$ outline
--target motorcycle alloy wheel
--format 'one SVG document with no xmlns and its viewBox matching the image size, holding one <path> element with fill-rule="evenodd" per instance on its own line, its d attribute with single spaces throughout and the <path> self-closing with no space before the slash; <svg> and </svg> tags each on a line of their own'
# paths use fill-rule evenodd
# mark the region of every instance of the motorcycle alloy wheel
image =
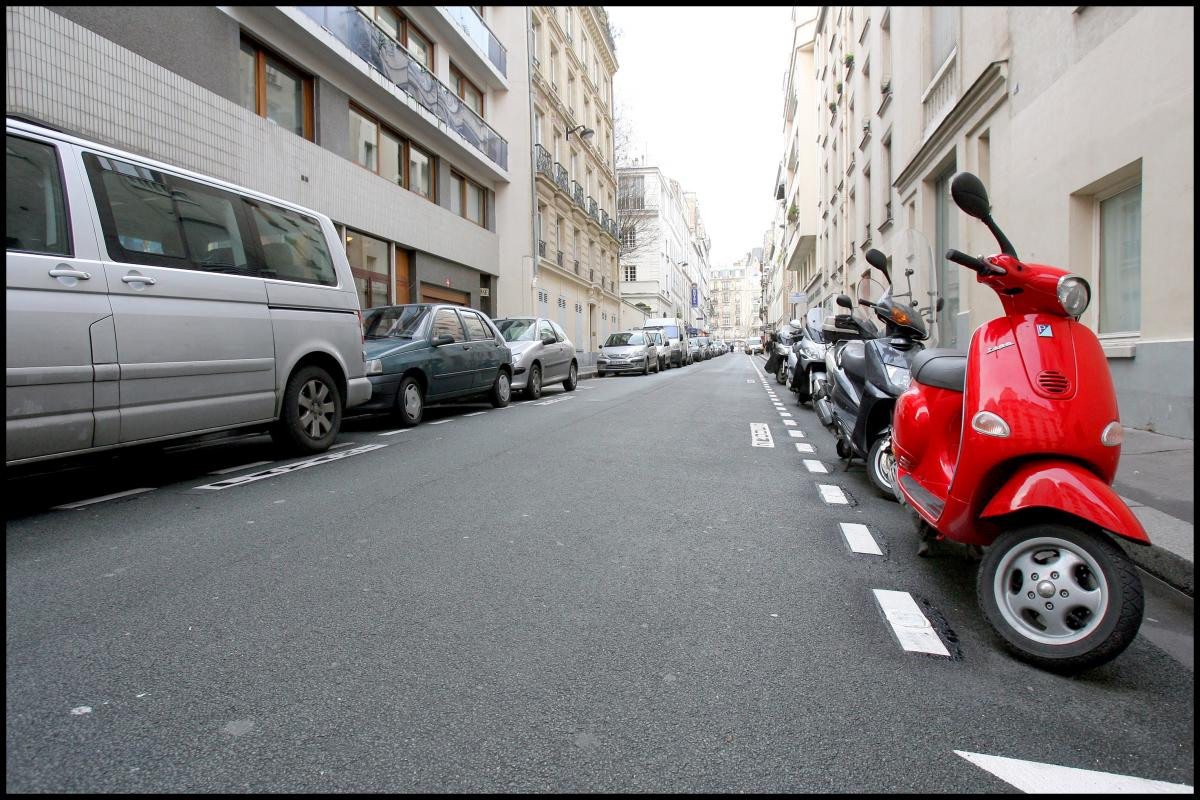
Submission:
<svg viewBox="0 0 1200 800">
<path fill-rule="evenodd" d="M 978 601 L 990 625 L 1018 658 L 1054 672 L 1076 673 L 1106 663 L 1121 653 L 1134 639 L 1142 622 L 1144 603 L 1142 584 L 1132 563 L 1121 549 L 1102 533 L 1063 523 L 1035 523 L 1003 533 L 990 547 L 980 565 L 976 583 Z"/>
<path fill-rule="evenodd" d="M 882 496 L 888 499 L 896 499 L 896 467 L 894 455 L 892 451 L 890 433 L 885 433 L 876 439 L 872 445 L 867 457 L 867 469 L 870 480 Z"/>
</svg>

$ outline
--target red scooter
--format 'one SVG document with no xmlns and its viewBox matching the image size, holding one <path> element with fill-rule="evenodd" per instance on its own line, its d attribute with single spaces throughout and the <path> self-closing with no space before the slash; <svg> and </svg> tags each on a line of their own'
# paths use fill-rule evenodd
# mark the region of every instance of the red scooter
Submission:
<svg viewBox="0 0 1200 800">
<path fill-rule="evenodd" d="M 962 211 L 981 220 L 997 239 L 1003 253 L 978 259 L 951 249 L 944 257 L 978 273 L 977 281 L 996 291 L 1006 314 L 976 329 L 966 354 L 939 349 L 923 351 L 912 363 L 910 386 L 899 396 L 894 414 L 893 442 L 899 489 L 927 534 L 971 545 L 988 546 L 977 575 L 977 597 L 989 622 L 1016 656 L 1044 668 L 1074 673 L 1113 660 L 1135 637 L 1143 616 L 1143 588 L 1132 562 L 1109 536 L 1116 535 L 1145 546 L 1150 542 L 1140 523 L 1111 488 L 1123 438 L 1113 384 L 1106 359 L 1095 333 L 1077 321 L 1091 298 L 1086 280 L 1051 266 L 1023 263 L 991 217 L 986 190 L 978 177 L 962 171 L 952 179 L 951 196 Z"/>
</svg>

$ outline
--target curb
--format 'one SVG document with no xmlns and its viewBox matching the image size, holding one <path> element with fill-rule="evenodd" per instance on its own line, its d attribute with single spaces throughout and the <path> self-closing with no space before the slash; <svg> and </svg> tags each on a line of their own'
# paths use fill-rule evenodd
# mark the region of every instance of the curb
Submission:
<svg viewBox="0 0 1200 800">
<path fill-rule="evenodd" d="M 1140 545 L 1117 537 L 1110 537 L 1117 541 L 1119 545 L 1137 566 L 1194 599 L 1194 565 L 1181 556 L 1161 547 Z"/>
</svg>

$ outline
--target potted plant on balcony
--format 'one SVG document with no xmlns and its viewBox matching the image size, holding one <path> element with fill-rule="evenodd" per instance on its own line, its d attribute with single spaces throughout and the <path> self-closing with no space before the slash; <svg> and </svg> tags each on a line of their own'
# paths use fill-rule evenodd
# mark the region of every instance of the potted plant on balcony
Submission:
<svg viewBox="0 0 1200 800">
<path fill-rule="evenodd" d="M 794 224 L 798 220 L 799 210 L 796 204 L 793 202 L 788 209 L 787 218 L 789 222 Z"/>
<path fill-rule="evenodd" d="M 836 91 L 840 94 L 842 93 L 843 89 L 843 82 L 840 81 L 836 83 Z"/>
<path fill-rule="evenodd" d="M 855 58 L 853 54 L 847 54 L 844 58 L 844 64 L 848 71 L 853 67 Z"/>
</svg>

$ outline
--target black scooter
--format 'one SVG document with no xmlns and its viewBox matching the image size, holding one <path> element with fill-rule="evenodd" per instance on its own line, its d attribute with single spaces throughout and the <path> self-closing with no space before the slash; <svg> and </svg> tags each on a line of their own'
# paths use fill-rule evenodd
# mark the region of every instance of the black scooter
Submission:
<svg viewBox="0 0 1200 800">
<path fill-rule="evenodd" d="M 884 326 L 884 333 L 876 338 L 848 342 L 827 357 L 827 382 L 830 389 L 832 428 L 838 438 L 837 453 L 849 462 L 856 457 L 866 461 L 868 475 L 882 496 L 896 500 L 895 465 L 891 447 L 892 413 L 898 396 L 909 384 L 911 362 L 923 348 L 922 342 L 930 335 L 921 314 L 909 304 L 900 303 L 889 288 L 876 303 L 862 298 L 858 304 L 871 309 Z M 888 278 L 887 257 L 873 248 L 866 253 L 865 259 Z M 845 294 L 836 298 L 839 305 L 852 309 L 852 301 Z"/>
</svg>

